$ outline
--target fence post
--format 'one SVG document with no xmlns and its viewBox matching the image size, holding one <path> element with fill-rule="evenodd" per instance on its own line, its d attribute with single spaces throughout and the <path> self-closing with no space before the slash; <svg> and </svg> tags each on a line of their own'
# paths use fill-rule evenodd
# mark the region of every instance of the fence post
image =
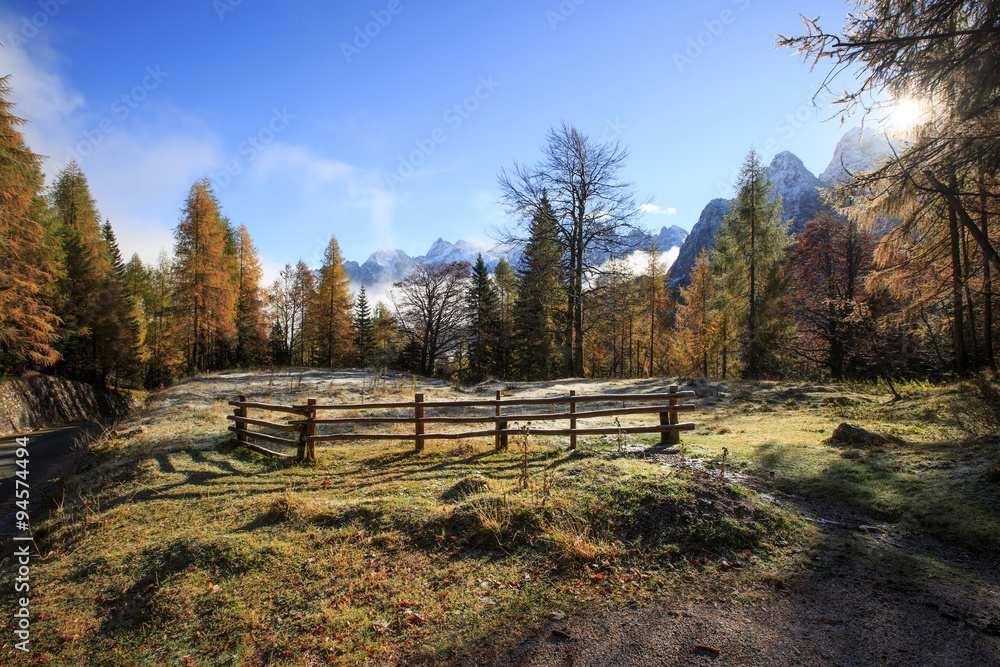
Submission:
<svg viewBox="0 0 1000 667">
<path fill-rule="evenodd" d="M 672 430 L 670 431 L 661 432 L 661 445 L 672 445 L 680 443 L 680 430 Z M 660 413 L 660 421 L 661 425 L 675 425 L 679 423 L 678 417 L 676 409 Z M 679 390 L 679 386 L 675 385 L 671 385 L 668 389 L 669 394 L 676 394 Z M 675 408 L 678 404 L 678 399 L 672 397 L 669 401 L 669 405 Z"/>
<path fill-rule="evenodd" d="M 306 434 L 306 457 L 310 460 L 315 460 L 316 456 L 315 449 L 315 442 L 311 439 L 316 433 L 316 423 L 315 423 L 317 411 L 314 406 L 317 404 L 317 399 L 311 398 L 307 400 L 310 409 L 307 415 Z"/>
<path fill-rule="evenodd" d="M 415 393 L 415 403 L 418 403 L 415 407 L 415 451 L 419 453 L 424 451 L 424 425 L 423 421 L 424 415 L 424 408 L 420 404 L 424 402 L 424 394 L 420 393 Z"/>
<path fill-rule="evenodd" d="M 570 428 L 571 432 L 570 437 L 570 450 L 575 450 L 577 447 L 577 436 L 575 432 L 577 421 L 575 417 L 570 417 Z M 571 399 L 569 402 L 569 410 L 571 414 L 576 414 L 576 401 Z M 570 396 L 572 397 L 576 395 L 576 390 L 570 390 Z"/>
<path fill-rule="evenodd" d="M 505 451 L 508 447 L 508 435 L 500 432 L 507 429 L 507 422 L 498 420 L 496 423 L 495 452 Z M 500 401 L 502 397 L 502 390 L 496 390 L 496 398 L 495 417 L 501 417 L 501 408 Z"/>
<path fill-rule="evenodd" d="M 235 423 L 237 430 L 236 436 L 238 444 L 247 444 L 247 438 L 245 434 L 240 432 L 247 427 L 247 424 L 236 421 Z M 247 418 L 248 414 L 247 408 L 243 406 L 239 406 L 234 411 L 234 416 L 242 418 Z M 239 398 L 239 403 L 245 403 L 247 399 L 246 396 L 241 395 Z"/>
</svg>

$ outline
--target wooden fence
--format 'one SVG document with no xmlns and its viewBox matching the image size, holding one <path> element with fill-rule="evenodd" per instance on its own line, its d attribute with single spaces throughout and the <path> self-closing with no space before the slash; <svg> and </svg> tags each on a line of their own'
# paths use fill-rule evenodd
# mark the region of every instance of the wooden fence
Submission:
<svg viewBox="0 0 1000 667">
<path fill-rule="evenodd" d="M 568 396 L 526 399 L 503 399 L 499 390 L 494 400 L 425 401 L 422 393 L 415 394 L 413 402 L 319 405 L 316 399 L 309 399 L 306 405 L 272 405 L 247 401 L 245 396 L 228 404 L 236 408 L 228 418 L 235 423 L 229 427 L 240 443 L 259 452 L 301 460 L 315 459 L 315 443 L 348 440 L 414 440 L 417 453 L 423 451 L 427 440 L 461 439 L 479 437 L 494 437 L 496 452 L 507 448 L 508 436 L 519 433 L 519 429 L 509 427 L 510 422 L 525 422 L 569 420 L 569 428 L 542 428 L 529 430 L 534 435 L 570 436 L 570 449 L 575 449 L 579 435 L 604 435 L 660 433 L 662 445 L 680 443 L 680 431 L 695 429 L 694 423 L 679 423 L 678 412 L 694 411 L 695 406 L 678 404 L 680 399 L 694 397 L 694 391 L 680 391 L 675 384 L 664 394 L 634 394 L 578 395 L 572 390 Z M 659 415 L 659 423 L 649 426 L 578 428 L 577 420 L 644 413 Z M 360 432 L 320 434 L 317 427 L 323 425 L 353 425 L 413 425 L 412 433 L 382 433 Z M 390 410 L 412 410 L 412 416 L 396 417 L 358 416 L 323 419 L 316 418 L 320 411 L 373 411 Z M 430 424 L 492 424 L 492 428 L 476 431 L 427 433 L 426 426 Z M 449 408 L 492 408 L 492 413 L 475 416 L 426 416 L 426 410 Z M 299 417 L 284 423 L 249 418 L 250 409 L 290 414 Z M 504 407 L 551 406 L 552 413 L 503 414 Z M 282 454 L 253 443 L 252 440 L 297 447 L 297 455 Z M 576 410 L 580 403 L 622 402 L 622 407 L 584 411 Z M 249 430 L 252 425 L 297 435 L 293 437 L 280 437 Z M 656 402 L 651 406 L 625 407 L 624 402 Z M 568 412 L 555 413 L 555 405 L 568 404 Z"/>
</svg>

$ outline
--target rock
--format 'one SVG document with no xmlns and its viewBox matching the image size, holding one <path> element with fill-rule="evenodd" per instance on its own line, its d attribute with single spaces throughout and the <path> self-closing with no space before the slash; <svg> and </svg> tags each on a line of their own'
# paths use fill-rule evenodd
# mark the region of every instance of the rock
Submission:
<svg viewBox="0 0 1000 667">
<path fill-rule="evenodd" d="M 836 445 L 861 446 L 877 446 L 897 442 L 898 440 L 889 435 L 869 431 L 846 423 L 840 423 L 836 428 L 831 436 L 823 441 L 826 443 Z"/>
</svg>

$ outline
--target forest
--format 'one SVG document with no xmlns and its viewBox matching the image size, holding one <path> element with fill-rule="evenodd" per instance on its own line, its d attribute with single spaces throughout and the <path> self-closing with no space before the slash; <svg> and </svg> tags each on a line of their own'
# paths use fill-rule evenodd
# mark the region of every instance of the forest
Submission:
<svg viewBox="0 0 1000 667">
<path fill-rule="evenodd" d="M 940 378 L 996 369 L 993 271 L 1000 269 L 992 222 L 999 212 L 1000 118 L 995 95 L 1000 69 L 987 10 L 934 2 L 929 10 L 901 15 L 890 36 L 886 17 L 874 13 L 852 18 L 842 35 L 825 34 L 816 21 L 806 21 L 807 35 L 778 40 L 815 64 L 827 57 L 844 66 L 862 66 L 871 74 L 839 99 L 839 114 L 867 111 L 873 95 L 920 100 L 925 113 L 882 165 L 825 192 L 830 207 L 793 234 L 759 156 L 751 149 L 735 184 L 735 197 L 711 248 L 702 253 L 690 276 L 671 276 L 657 248 L 634 247 L 640 204 L 633 185 L 620 178 L 629 150 L 615 141 L 594 140 L 565 122 L 549 131 L 541 159 L 499 170 L 500 199 L 511 219 L 502 239 L 518 252 L 490 273 L 484 261 L 419 266 L 394 287 L 386 304 L 350 283 L 334 232 L 319 267 L 288 263 L 271 285 L 264 284 L 257 249 L 247 227 L 232 223 L 207 177 L 192 184 L 174 231 L 174 246 L 153 264 L 121 257 L 111 220 L 103 220 L 80 165 L 70 163 L 46 187 L 42 159 L 25 144 L 7 78 L 0 79 L 0 235 L 0 367 L 6 375 L 37 371 L 118 387 L 163 387 L 186 375 L 227 368 L 278 365 L 395 369 L 471 382 L 586 377 L 686 376 L 764 378 Z M 624 257 L 643 249 L 649 262 L 637 271 Z"/>
</svg>

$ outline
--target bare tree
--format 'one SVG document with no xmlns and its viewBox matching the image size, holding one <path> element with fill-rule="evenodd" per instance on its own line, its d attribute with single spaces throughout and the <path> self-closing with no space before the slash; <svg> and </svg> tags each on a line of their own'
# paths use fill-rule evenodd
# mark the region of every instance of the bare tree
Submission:
<svg viewBox="0 0 1000 667">
<path fill-rule="evenodd" d="M 498 177 L 502 193 L 501 200 L 509 213 L 518 217 L 520 230 L 525 230 L 535 215 L 546 215 L 541 203 L 547 199 L 556 223 L 557 241 L 561 248 L 567 281 L 566 343 L 569 348 L 567 372 L 578 377 L 584 375 L 584 313 L 587 277 L 598 272 L 600 265 L 627 246 L 625 235 L 632 230 L 639 211 L 632 184 L 621 180 L 619 174 L 628 157 L 628 151 L 617 141 L 599 141 L 590 139 L 575 128 L 564 124 L 549 131 L 541 162 L 533 165 L 514 164 L 510 172 L 502 169 Z M 509 241 L 524 242 L 516 233 L 509 234 Z"/>
<path fill-rule="evenodd" d="M 397 319 L 411 341 L 419 346 L 420 354 L 418 371 L 425 375 L 432 375 L 438 360 L 454 350 L 463 337 L 467 319 L 465 303 L 466 281 L 471 277 L 469 262 L 450 262 L 438 265 L 418 264 L 402 281 L 395 283 L 391 296 L 397 312 Z"/>
</svg>

